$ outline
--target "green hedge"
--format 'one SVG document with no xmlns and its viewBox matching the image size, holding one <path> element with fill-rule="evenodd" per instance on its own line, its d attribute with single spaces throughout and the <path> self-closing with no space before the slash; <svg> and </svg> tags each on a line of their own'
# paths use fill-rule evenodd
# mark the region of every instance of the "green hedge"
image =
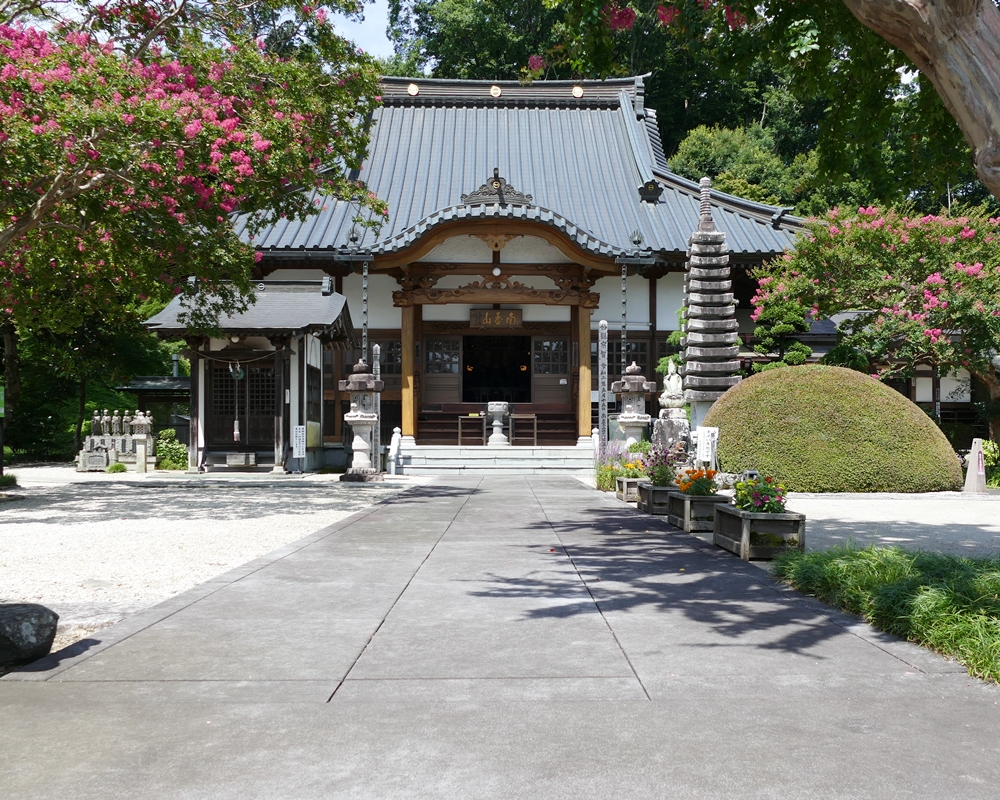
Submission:
<svg viewBox="0 0 1000 800">
<path fill-rule="evenodd" d="M 720 427 L 719 458 L 721 468 L 734 473 L 753 468 L 784 483 L 790 490 L 813 492 L 919 492 L 961 489 L 962 482 L 961 464 L 944 435 L 925 413 L 901 394 L 867 375 L 845 368 L 816 365 L 807 365 L 769 370 L 740 382 L 711 407 L 703 425 Z"/>
</svg>

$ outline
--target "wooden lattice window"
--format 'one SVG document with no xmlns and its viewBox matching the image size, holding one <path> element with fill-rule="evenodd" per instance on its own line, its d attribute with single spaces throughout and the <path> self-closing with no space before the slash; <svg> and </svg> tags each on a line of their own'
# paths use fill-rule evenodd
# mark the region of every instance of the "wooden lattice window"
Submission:
<svg viewBox="0 0 1000 800">
<path fill-rule="evenodd" d="M 213 364 L 212 412 L 215 416 L 232 418 L 236 416 L 239 396 L 240 382 L 234 379 L 228 366 L 223 364 Z"/>
<path fill-rule="evenodd" d="M 248 371 L 247 395 L 249 416 L 275 416 L 275 395 L 276 385 L 274 367 L 250 367 Z"/>
<path fill-rule="evenodd" d="M 458 374 L 460 370 L 461 340 L 457 338 L 453 339 L 428 339 L 426 345 L 426 351 L 425 374 Z"/>
<path fill-rule="evenodd" d="M 536 339 L 534 343 L 533 362 L 535 375 L 566 375 L 569 371 L 568 349 L 566 340 L 544 340 Z"/>
</svg>

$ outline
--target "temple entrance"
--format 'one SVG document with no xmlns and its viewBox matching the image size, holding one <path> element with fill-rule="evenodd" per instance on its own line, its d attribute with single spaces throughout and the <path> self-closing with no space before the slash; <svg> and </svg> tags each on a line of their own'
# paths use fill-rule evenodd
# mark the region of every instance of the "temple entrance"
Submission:
<svg viewBox="0 0 1000 800">
<path fill-rule="evenodd" d="M 532 382 L 531 359 L 531 336 L 488 336 L 475 335 L 463 337 L 462 401 L 468 403 L 482 403 L 492 401 L 506 401 L 512 403 L 530 403 Z"/>
<path fill-rule="evenodd" d="M 227 364 L 214 363 L 209 370 L 210 382 L 206 426 L 208 445 L 223 446 L 235 449 L 273 446 L 275 409 L 275 372 L 273 366 L 245 368 L 237 379 Z M 237 425 L 240 432 L 238 442 L 234 435 Z"/>
</svg>

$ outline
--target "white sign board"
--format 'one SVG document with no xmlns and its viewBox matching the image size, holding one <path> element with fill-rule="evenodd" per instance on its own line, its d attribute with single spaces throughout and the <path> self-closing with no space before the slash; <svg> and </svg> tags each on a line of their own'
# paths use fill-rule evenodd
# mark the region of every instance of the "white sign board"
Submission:
<svg viewBox="0 0 1000 800">
<path fill-rule="evenodd" d="M 292 444 L 293 452 L 293 458 L 300 459 L 305 458 L 307 441 L 306 430 L 306 425 L 293 426 Z"/>
<path fill-rule="evenodd" d="M 697 440 L 696 461 L 714 465 L 719 436 L 719 429 L 715 427 L 698 426 L 697 431 Z"/>
</svg>

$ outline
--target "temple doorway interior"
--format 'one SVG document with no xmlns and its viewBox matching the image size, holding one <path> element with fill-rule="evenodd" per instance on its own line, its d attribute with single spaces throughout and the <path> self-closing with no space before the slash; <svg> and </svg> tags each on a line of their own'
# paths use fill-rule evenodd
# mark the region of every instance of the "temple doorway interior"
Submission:
<svg viewBox="0 0 1000 800">
<path fill-rule="evenodd" d="M 531 361 L 531 336 L 491 335 L 472 335 L 463 337 L 463 402 L 478 403 L 493 401 L 506 401 L 512 403 L 530 403 L 532 382 Z"/>
</svg>

